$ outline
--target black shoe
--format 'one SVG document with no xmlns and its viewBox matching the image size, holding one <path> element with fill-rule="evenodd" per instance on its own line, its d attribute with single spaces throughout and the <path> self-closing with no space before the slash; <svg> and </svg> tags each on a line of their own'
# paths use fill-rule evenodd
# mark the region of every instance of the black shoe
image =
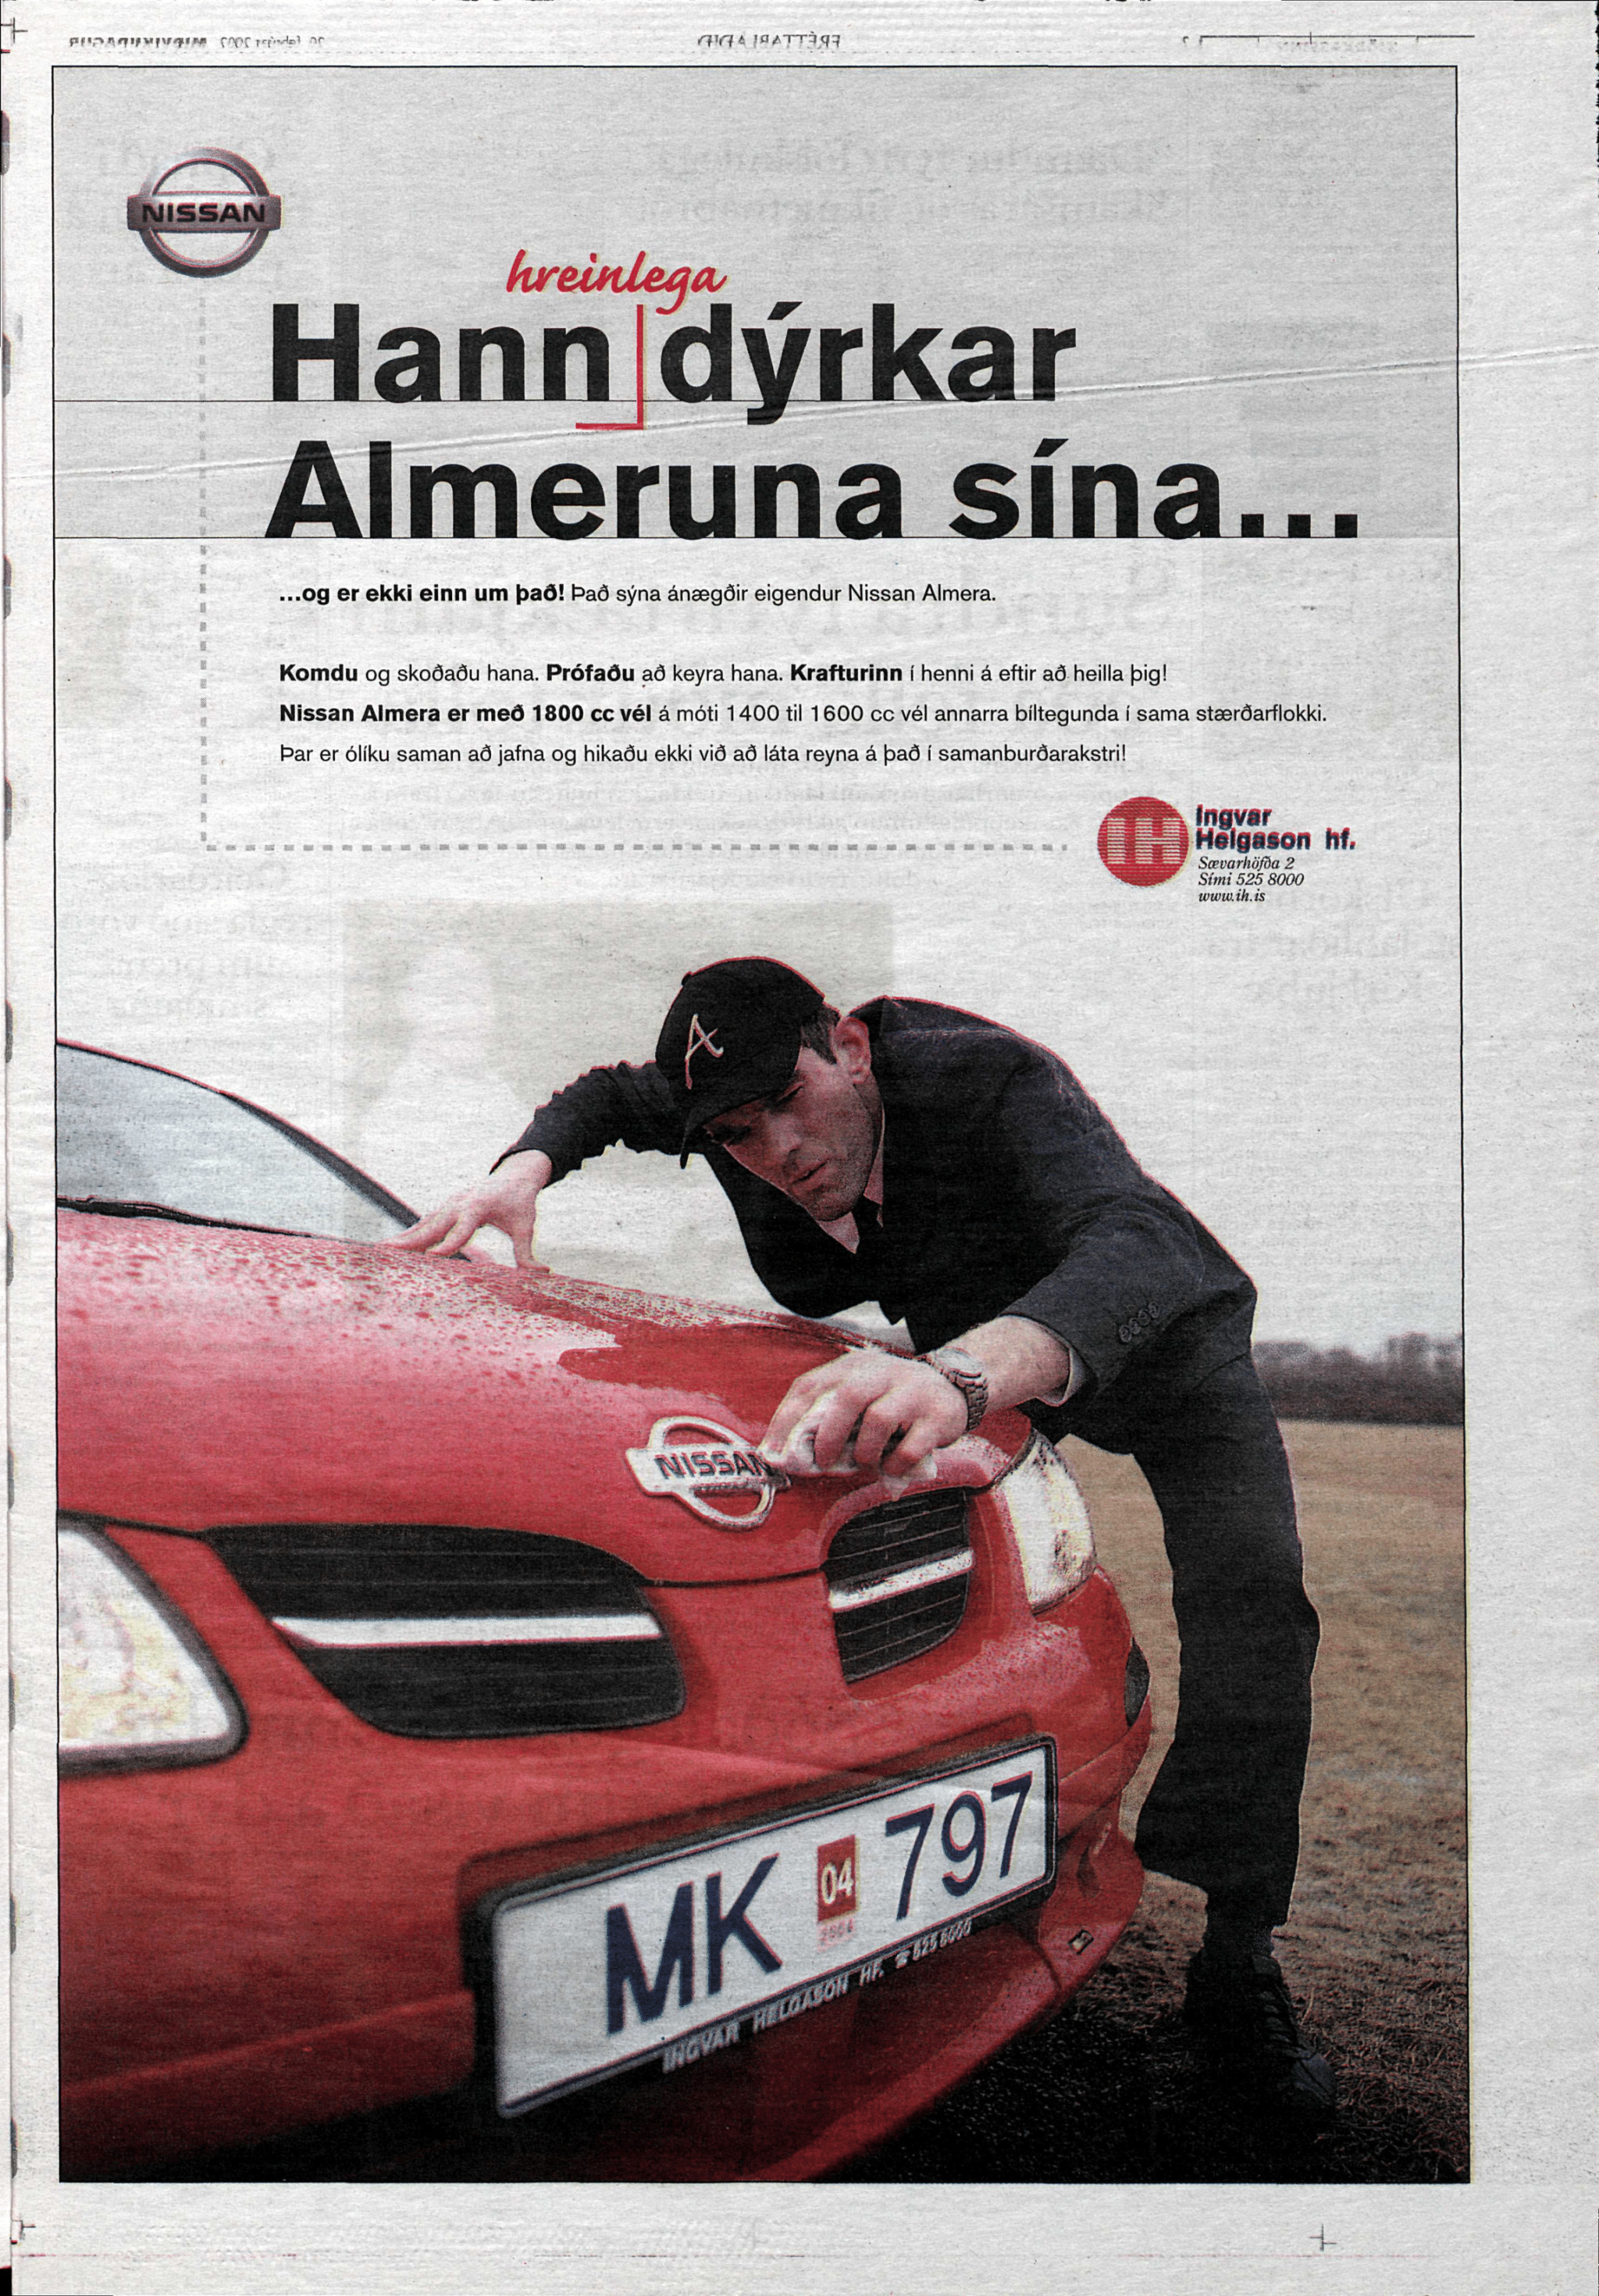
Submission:
<svg viewBox="0 0 1599 2296">
<path fill-rule="evenodd" d="M 1287 2113 L 1305 2129 L 1325 2127 L 1336 2110 L 1336 2084 L 1327 2061 L 1303 2043 L 1282 1972 L 1274 1956 L 1258 1954 L 1248 1958 L 1220 1958 L 1201 1951 L 1189 1963 L 1184 2015 L 1237 2075 L 1259 2105 Z"/>
</svg>

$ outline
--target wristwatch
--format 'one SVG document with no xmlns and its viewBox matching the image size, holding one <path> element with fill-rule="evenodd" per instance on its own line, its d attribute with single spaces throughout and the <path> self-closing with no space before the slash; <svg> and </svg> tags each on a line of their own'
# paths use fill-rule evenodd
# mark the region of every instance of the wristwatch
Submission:
<svg viewBox="0 0 1599 2296">
<path fill-rule="evenodd" d="M 967 1414 L 966 1434 L 973 1432 L 989 1411 L 989 1392 L 988 1374 L 981 1362 L 969 1351 L 957 1346 L 948 1345 L 928 1350 L 916 1358 L 936 1369 L 961 1395 L 965 1403 Z"/>
</svg>

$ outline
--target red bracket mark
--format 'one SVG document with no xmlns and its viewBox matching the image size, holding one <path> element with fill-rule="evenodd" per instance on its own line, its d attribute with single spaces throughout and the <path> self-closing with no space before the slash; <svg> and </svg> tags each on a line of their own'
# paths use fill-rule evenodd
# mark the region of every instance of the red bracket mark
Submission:
<svg viewBox="0 0 1599 2296">
<path fill-rule="evenodd" d="M 645 307 L 640 302 L 636 308 L 636 418 L 632 422 L 578 423 L 575 427 L 578 431 L 600 431 L 611 432 L 641 430 L 646 426 L 644 367 L 645 348 Z"/>
</svg>

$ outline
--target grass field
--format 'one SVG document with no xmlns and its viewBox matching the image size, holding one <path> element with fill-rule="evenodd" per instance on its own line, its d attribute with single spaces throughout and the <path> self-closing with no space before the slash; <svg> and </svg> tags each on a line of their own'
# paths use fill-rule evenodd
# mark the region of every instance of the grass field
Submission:
<svg viewBox="0 0 1599 2296">
<path fill-rule="evenodd" d="M 1019 2044 L 906 2136 L 851 2174 L 865 2179 L 1064 2178 L 1097 2181 L 1455 2181 L 1467 2174 L 1462 1435 L 1458 1429 L 1299 1423 L 1284 1426 L 1299 1501 L 1308 1583 L 1323 1622 L 1299 1888 L 1279 1955 L 1308 2028 L 1336 2066 L 1343 2102 L 1335 2128 L 1307 2147 L 1232 2109 L 1177 2018 L 1185 1963 L 1202 1926 L 1197 1894 L 1152 1876 L 1133 1929 L 1065 2017 Z M 1101 1557 L 1117 1582 L 1153 1671 L 1156 1739 L 1127 1806 L 1128 1828 L 1169 1737 L 1178 1659 L 1157 1512 L 1134 1464 L 1075 1443 L 1067 1447 L 1092 1507 Z"/>
</svg>

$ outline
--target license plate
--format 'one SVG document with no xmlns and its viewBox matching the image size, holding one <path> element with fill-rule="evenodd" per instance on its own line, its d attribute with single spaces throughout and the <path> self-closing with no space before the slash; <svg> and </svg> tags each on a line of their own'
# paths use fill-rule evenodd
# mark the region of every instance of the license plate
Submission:
<svg viewBox="0 0 1599 2296">
<path fill-rule="evenodd" d="M 975 1918 L 1048 1885 L 1054 1879 L 1056 1839 L 1053 1743 L 1040 1741 L 795 1816 L 718 1835 L 686 1850 L 618 1866 L 572 1882 L 501 1898 L 492 1915 L 496 2095 L 501 2113 L 512 2114 L 654 2056 L 670 2071 L 850 1991 L 875 1984 L 968 1934 Z"/>
</svg>

